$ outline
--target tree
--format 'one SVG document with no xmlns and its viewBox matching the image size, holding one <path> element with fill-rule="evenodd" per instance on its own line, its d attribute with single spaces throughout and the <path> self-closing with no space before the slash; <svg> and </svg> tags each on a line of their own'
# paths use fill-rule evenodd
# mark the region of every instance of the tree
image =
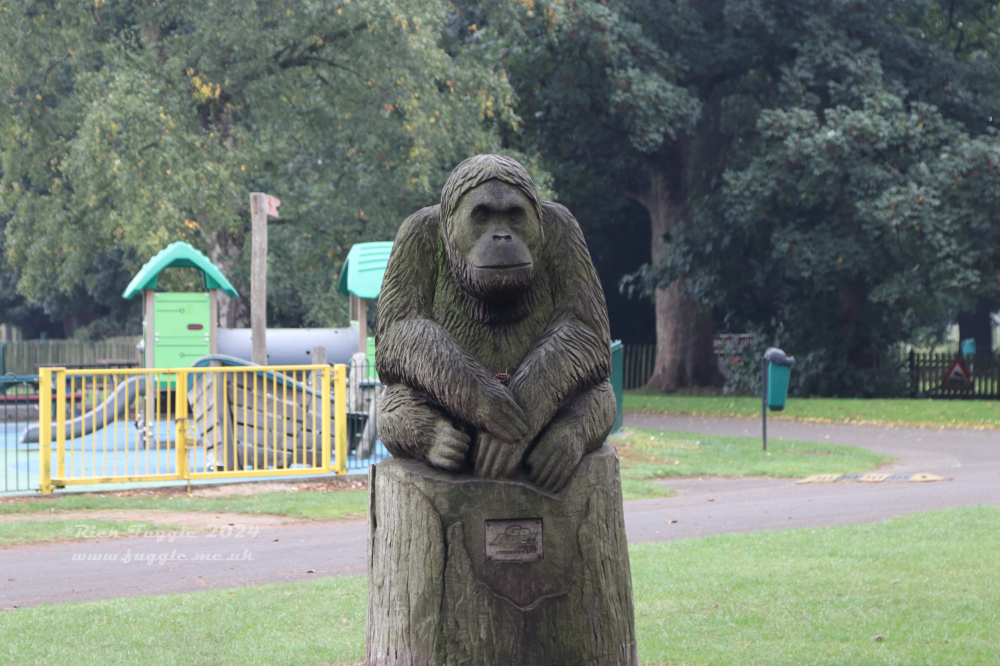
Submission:
<svg viewBox="0 0 1000 666">
<path fill-rule="evenodd" d="M 928 104 L 906 104 L 897 97 L 883 93 L 864 98 L 857 109 L 843 104 L 825 109 L 822 122 L 816 113 L 801 109 L 763 111 L 759 123 L 765 148 L 743 169 L 730 172 L 719 196 L 721 211 L 704 210 L 691 230 L 673 244 L 671 260 L 696 278 L 701 298 L 722 303 L 735 320 L 750 323 L 772 320 L 769 336 L 780 326 L 782 344 L 808 355 L 796 371 L 800 393 L 868 395 L 889 389 L 878 385 L 876 356 L 926 325 L 951 318 L 998 268 L 996 248 L 1000 219 L 996 211 L 1000 192 L 1000 144 L 990 135 L 972 139 Z"/>
<path fill-rule="evenodd" d="M 799 393 L 866 395 L 890 390 L 875 361 L 896 343 L 911 338 L 921 327 L 954 320 L 955 312 L 973 304 L 977 295 L 996 294 L 996 169 L 998 143 L 991 125 L 997 85 L 978 87 L 996 68 L 993 31 L 980 31 L 990 42 L 952 40 L 977 49 L 974 54 L 940 46 L 949 36 L 942 27 L 934 44 L 922 28 L 943 6 L 924 2 L 908 13 L 893 13 L 900 3 L 851 4 L 813 13 L 791 47 L 792 58 L 744 106 L 754 111 L 729 145 L 729 165 L 715 190 L 695 204 L 692 221 L 666 245 L 667 260 L 640 275 L 647 288 L 684 274 L 691 297 L 726 313 L 729 324 L 756 330 L 805 357 L 796 372 Z M 970 24 L 953 18 L 958 30 Z"/>
<path fill-rule="evenodd" d="M 538 3 L 498 39 L 496 49 L 510 72 L 526 125 L 512 140 L 543 155 L 561 193 L 612 192 L 639 200 L 651 215 L 652 261 L 626 284 L 656 298 L 658 359 L 651 386 L 664 390 L 713 381 L 711 307 L 724 323 L 784 335 L 804 353 L 814 354 L 817 378 L 835 362 L 838 368 L 871 369 L 874 349 L 884 350 L 923 323 L 939 321 L 973 290 L 995 289 L 989 252 L 991 214 L 975 201 L 976 191 L 948 184 L 948 168 L 988 189 L 993 139 L 989 128 L 997 101 L 997 9 L 985 2 L 869 2 L 666 0 Z M 872 227 L 905 209 L 909 215 L 936 216 L 933 236 L 925 225 L 899 249 L 893 236 Z M 859 376 L 844 378 L 817 390 L 859 390 Z M 854 134 L 836 145 L 825 133 L 840 131 L 829 122 L 846 123 Z M 913 187 L 939 198 L 914 213 Z M 921 279 L 907 282 L 901 271 L 922 261 Z M 947 155 L 974 156 L 971 169 Z M 846 280 L 848 263 L 858 274 Z M 898 126 L 915 116 L 916 126 Z M 850 242 L 857 252 L 844 256 Z"/>
<path fill-rule="evenodd" d="M 341 262 L 353 242 L 391 238 L 399 222 L 414 209 L 433 201 L 435 189 L 460 157 L 496 148 L 496 124 L 514 122 L 511 90 L 500 70 L 462 54 L 449 54 L 440 47 L 446 6 L 440 1 L 394 0 L 376 3 L 342 1 L 306 3 L 265 0 L 254 2 L 147 3 L 108 0 L 79 4 L 50 0 L 7 5 L 0 31 L 0 79 L 3 83 L 0 206 L 7 215 L 6 248 L 10 264 L 19 272 L 18 292 L 32 299 L 53 290 L 68 296 L 96 284 L 95 256 L 117 251 L 131 271 L 172 240 L 187 240 L 202 248 L 233 282 L 243 296 L 222 307 L 222 326 L 246 325 L 248 312 L 249 191 L 266 191 L 284 200 L 271 244 L 274 316 L 288 315 L 310 324 L 329 325 L 343 315 L 334 287 Z"/>
<path fill-rule="evenodd" d="M 608 194 L 638 200 L 650 215 L 651 240 L 646 251 L 650 261 L 662 259 L 662 238 L 685 223 L 692 186 L 687 174 L 704 166 L 697 162 L 706 152 L 692 152 L 691 133 L 696 129 L 704 101 L 680 82 L 687 63 L 669 44 L 696 36 L 699 17 L 684 3 L 602 3 L 586 0 L 577 3 L 539 2 L 526 9 L 517 23 L 507 22 L 493 28 L 496 40 L 482 39 L 508 69 L 519 100 L 519 114 L 526 119 L 523 133 L 506 133 L 512 144 L 528 152 L 541 154 L 563 199 L 574 209 L 600 212 L 607 220 L 615 218 L 624 206 Z M 655 290 L 657 342 L 656 370 L 649 385 L 665 390 L 716 382 L 717 372 L 712 354 L 711 315 L 682 292 L 683 277 Z"/>
</svg>

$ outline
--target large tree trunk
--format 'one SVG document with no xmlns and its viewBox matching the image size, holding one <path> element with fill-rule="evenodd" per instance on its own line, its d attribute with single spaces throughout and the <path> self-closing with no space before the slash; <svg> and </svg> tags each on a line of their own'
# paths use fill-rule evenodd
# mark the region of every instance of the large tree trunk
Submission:
<svg viewBox="0 0 1000 666">
<path fill-rule="evenodd" d="M 672 392 L 683 387 L 717 385 L 720 377 L 713 349 L 713 326 L 711 310 L 699 308 L 695 302 L 683 294 L 681 278 L 655 292 L 656 335 L 657 349 L 654 370 L 647 387 L 662 392 Z M 649 188 L 636 198 L 646 207 L 650 215 L 651 225 L 652 263 L 659 263 L 665 260 L 664 238 L 687 222 L 690 209 L 688 191 L 683 174 L 673 177 L 653 162 L 647 162 L 646 167 L 650 180 Z"/>
<path fill-rule="evenodd" d="M 218 295 L 219 328 L 247 328 L 250 324 L 249 294 L 247 288 L 242 288 L 235 276 L 235 267 L 241 255 L 244 241 L 228 231 L 222 230 L 205 235 L 209 257 L 220 270 L 240 292 L 240 296 L 234 299 L 227 296 L 220 291 Z"/>
<path fill-rule="evenodd" d="M 368 527 L 369 587 L 366 662 L 369 666 L 474 666 L 542 665 L 638 666 L 628 552 L 625 536 L 618 461 L 615 450 L 607 444 L 581 461 L 567 487 L 557 495 L 548 494 L 523 481 L 487 479 L 441 472 L 416 462 L 390 459 L 370 468 Z"/>
<path fill-rule="evenodd" d="M 719 373 L 712 343 L 713 331 L 711 312 L 706 310 L 699 311 L 696 303 L 681 293 L 681 280 L 677 280 L 665 289 L 657 289 L 655 296 L 655 304 L 657 336 L 657 351 L 654 372 L 646 386 L 662 392 L 671 392 L 683 387 L 717 385 Z"/>
</svg>

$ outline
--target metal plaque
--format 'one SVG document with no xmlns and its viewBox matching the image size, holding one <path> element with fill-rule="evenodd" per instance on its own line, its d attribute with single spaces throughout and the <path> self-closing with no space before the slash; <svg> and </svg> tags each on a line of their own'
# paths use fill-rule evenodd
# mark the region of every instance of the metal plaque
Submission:
<svg viewBox="0 0 1000 666">
<path fill-rule="evenodd" d="M 486 546 L 486 558 L 490 561 L 527 562 L 542 560 L 543 553 L 542 518 L 531 518 L 529 519 L 504 519 L 486 520 L 485 526 Z"/>
</svg>

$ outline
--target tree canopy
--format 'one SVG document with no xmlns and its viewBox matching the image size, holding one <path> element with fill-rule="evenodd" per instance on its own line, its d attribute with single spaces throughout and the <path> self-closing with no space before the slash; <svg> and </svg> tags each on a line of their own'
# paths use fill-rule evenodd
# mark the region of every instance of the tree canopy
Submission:
<svg viewBox="0 0 1000 666">
<path fill-rule="evenodd" d="M 308 324 L 329 324 L 342 318 L 342 304 L 333 287 L 340 263 L 353 242 L 391 238 L 402 217 L 430 201 L 452 164 L 470 154 L 497 149 L 496 126 L 515 123 L 510 87 L 501 69 L 443 48 L 448 4 L 431 0 L 343 1 L 306 3 L 284 1 L 169 3 L 99 0 L 92 4 L 52 1 L 9 3 L 0 22 L 0 79 L 3 83 L 0 204 L 6 217 L 6 256 L 19 275 L 18 291 L 35 300 L 95 286 L 100 274 L 94 258 L 115 247 L 131 270 L 174 239 L 189 240 L 204 249 L 246 297 L 250 191 L 265 191 L 282 199 L 281 218 L 272 228 L 271 303 L 275 316 L 288 315 Z M 225 307 L 224 322 L 231 326 L 246 322 L 246 299 Z"/>
<path fill-rule="evenodd" d="M 582 0 L 578 2 L 542 2 L 514 28 L 497 27 L 496 50 L 518 94 L 524 130 L 510 135 L 517 146 L 540 152 L 562 195 L 584 201 L 633 198 L 647 208 L 652 233 L 647 265 L 625 284 L 657 300 L 658 366 L 651 384 L 662 389 L 711 382 L 711 328 L 758 332 L 808 359 L 796 371 L 799 391 L 866 395 L 879 389 L 873 375 L 876 358 L 926 325 L 948 321 L 977 294 L 996 294 L 996 138 L 992 125 L 998 110 L 997 7 L 989 2 L 758 0 Z"/>
<path fill-rule="evenodd" d="M 431 202 L 454 163 L 475 152 L 506 151 L 523 158 L 547 194 L 556 191 L 580 219 L 608 288 L 628 270 L 624 290 L 647 295 L 655 303 L 657 370 L 651 385 L 662 390 L 720 382 L 710 340 L 714 331 L 753 332 L 803 359 L 794 374 L 799 392 L 871 395 L 884 390 L 878 359 L 919 331 L 951 321 L 977 298 L 998 296 L 998 139 L 994 128 L 1000 121 L 1000 20 L 996 3 L 974 0 L 377 0 L 156 3 L 104 0 L 86 4 L 24 0 L 4 7 L 0 31 L 0 219 L 6 227 L 0 290 L 18 289 L 11 308 L 34 304 L 56 313 L 82 297 L 105 304 L 113 284 L 170 241 L 186 238 L 208 253 L 244 293 L 248 269 L 248 192 L 265 191 L 284 200 L 281 219 L 272 222 L 270 289 L 272 321 L 326 326 L 344 319 L 334 278 L 352 242 L 391 239 L 404 216 Z M 230 302 L 223 325 L 245 323 L 246 302 Z"/>
</svg>

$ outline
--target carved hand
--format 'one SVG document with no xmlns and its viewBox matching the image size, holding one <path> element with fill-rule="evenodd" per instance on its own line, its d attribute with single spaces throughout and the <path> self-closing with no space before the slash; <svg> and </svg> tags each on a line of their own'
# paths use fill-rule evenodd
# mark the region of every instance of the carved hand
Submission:
<svg viewBox="0 0 1000 666">
<path fill-rule="evenodd" d="M 456 471 L 461 468 L 465 460 L 471 439 L 467 434 L 457 429 L 446 419 L 440 417 L 435 426 L 431 444 L 427 452 L 427 462 L 433 466 L 450 471 Z"/>
<path fill-rule="evenodd" d="M 569 480 L 584 454 L 584 443 L 581 438 L 571 437 L 550 436 L 547 432 L 538 442 L 526 461 L 527 465 L 530 469 L 529 479 L 541 488 L 554 493 L 560 492 Z"/>
<path fill-rule="evenodd" d="M 523 440 L 509 442 L 498 439 L 484 432 L 479 434 L 476 448 L 475 475 L 486 478 L 508 478 L 513 475 L 521 461 L 529 441 Z"/>
<path fill-rule="evenodd" d="M 528 417 L 523 408 L 518 403 L 508 389 L 497 382 L 492 382 L 493 385 L 483 386 L 478 423 L 476 419 L 465 419 L 476 424 L 492 436 L 505 442 L 515 442 L 526 438 L 530 427 Z"/>
</svg>

